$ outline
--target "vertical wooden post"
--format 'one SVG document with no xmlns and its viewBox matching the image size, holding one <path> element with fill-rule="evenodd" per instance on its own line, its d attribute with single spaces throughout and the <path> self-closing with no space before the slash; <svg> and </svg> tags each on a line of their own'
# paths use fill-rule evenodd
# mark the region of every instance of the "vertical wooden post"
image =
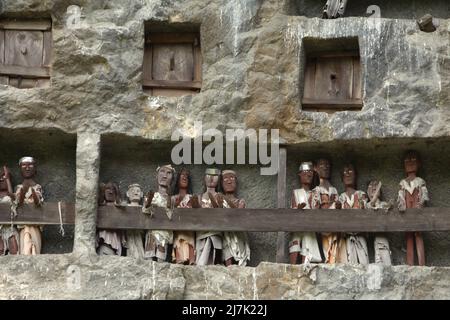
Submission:
<svg viewBox="0 0 450 320">
<path fill-rule="evenodd" d="M 287 152 L 286 147 L 280 147 L 279 154 L 279 166 L 277 180 L 277 208 L 286 208 L 286 170 Z M 276 262 L 281 263 L 287 263 L 287 242 L 286 240 L 287 236 L 287 232 L 278 232 L 277 245 Z"/>
</svg>

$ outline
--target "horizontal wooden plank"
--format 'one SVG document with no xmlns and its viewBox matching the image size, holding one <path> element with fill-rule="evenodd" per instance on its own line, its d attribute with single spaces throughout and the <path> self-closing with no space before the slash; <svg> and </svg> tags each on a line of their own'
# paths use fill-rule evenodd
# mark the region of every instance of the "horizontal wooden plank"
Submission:
<svg viewBox="0 0 450 320">
<path fill-rule="evenodd" d="M 44 204 L 40 207 L 36 207 L 33 205 L 24 205 L 16 209 L 18 214 L 13 220 L 15 224 L 51 225 L 60 225 L 60 219 L 58 207 L 58 202 L 49 202 Z M 75 224 L 75 207 L 73 203 L 69 203 L 61 202 L 61 215 L 63 224 Z M 0 224 L 10 224 L 11 222 L 10 206 L 7 204 L 0 204 Z"/>
<path fill-rule="evenodd" d="M 146 43 L 154 44 L 158 43 L 159 44 L 165 43 L 166 44 L 172 44 L 191 43 L 195 43 L 195 39 L 199 40 L 200 37 L 198 33 L 176 33 L 168 32 L 166 33 L 149 33 L 146 37 Z"/>
<path fill-rule="evenodd" d="M 29 20 L 20 20 L 6 19 L 4 20 L 0 20 L 0 29 L 11 30 L 39 30 L 44 31 L 51 30 L 51 20 L 45 19 L 33 20 L 35 19 Z"/>
<path fill-rule="evenodd" d="M 107 229 L 148 229 L 205 231 L 209 230 L 230 231 L 251 231 L 260 232 L 264 231 L 273 232 L 277 231 L 356 232 L 395 232 L 418 231 L 450 231 L 450 208 L 435 208 L 409 209 L 402 213 L 397 210 L 386 211 L 362 210 L 306 210 L 284 209 L 173 209 L 172 221 L 168 219 L 164 208 L 155 208 L 153 217 L 142 213 L 140 207 L 116 206 L 100 206 L 98 210 L 97 227 Z M 28 205 L 18 208 L 18 215 L 14 220 L 15 224 L 56 225 L 60 222 L 57 202 L 48 202 L 38 209 L 32 205 Z M 63 224 L 74 224 L 74 204 L 61 202 Z M 10 224 L 10 209 L 8 204 L 0 204 L 0 224 Z"/>
<path fill-rule="evenodd" d="M 328 231 L 345 232 L 393 232 L 416 231 L 450 231 L 450 208 L 438 208 L 408 209 L 404 214 L 394 210 L 389 212 L 368 210 L 309 210 L 277 209 L 174 209 L 172 219 L 169 220 L 163 208 L 155 208 L 153 218 L 141 213 L 141 209 L 137 207 L 121 207 L 101 206 L 99 210 L 97 226 L 101 228 L 112 229 L 148 229 L 205 231 L 209 230 L 230 231 L 309 231 L 324 232 Z"/>
<path fill-rule="evenodd" d="M 43 78 L 50 77 L 50 68 L 48 67 L 28 67 L 13 65 L 8 65 L 0 64 L 0 74 L 6 75 L 17 76 L 27 77 L 34 78 Z"/>
<path fill-rule="evenodd" d="M 164 88 L 183 89 L 201 89 L 201 82 L 199 81 L 186 81 L 164 80 L 143 80 L 143 86 L 146 87 Z"/>
</svg>

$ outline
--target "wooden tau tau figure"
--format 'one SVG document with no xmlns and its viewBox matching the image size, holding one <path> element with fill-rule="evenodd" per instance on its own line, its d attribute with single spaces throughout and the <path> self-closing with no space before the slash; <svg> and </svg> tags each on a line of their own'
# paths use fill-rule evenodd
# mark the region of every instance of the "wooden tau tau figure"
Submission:
<svg viewBox="0 0 450 320">
<path fill-rule="evenodd" d="M 174 235 L 172 259 L 175 263 L 193 265 L 195 264 L 195 232 L 191 231 L 175 231 Z M 177 177 L 174 192 L 175 196 L 172 196 L 172 202 L 176 208 L 192 208 L 192 184 L 190 171 L 182 167 Z"/>
<path fill-rule="evenodd" d="M 341 209 L 341 204 L 338 199 L 338 193 L 336 188 L 332 186 L 329 180 L 331 175 L 331 165 L 329 160 L 321 158 L 317 162 L 317 164 L 313 167 L 318 176 L 320 181 L 319 185 L 313 189 L 314 198 L 313 199 L 313 207 L 323 209 Z M 347 259 L 345 247 L 345 240 L 340 233 L 324 232 L 322 235 L 322 240 L 323 250 L 325 258 L 325 262 L 332 264 L 336 263 L 347 262 Z"/>
<path fill-rule="evenodd" d="M 97 254 L 102 255 L 122 255 L 122 248 L 125 244 L 125 238 L 122 231 L 118 230 L 97 229 L 96 246 Z M 112 182 L 105 183 L 107 184 L 101 183 L 100 185 L 99 198 L 99 206 L 121 206 L 121 197 L 118 185 Z"/>
<path fill-rule="evenodd" d="M 12 225 L 0 225 L 0 255 L 4 255 L 9 254 L 15 255 L 19 253 L 19 234 L 16 227 Z M 0 203 L 5 203 L 11 205 L 11 210 L 15 210 L 14 205 L 15 196 L 13 193 L 13 189 L 11 181 L 11 177 L 8 168 L 5 166 L 3 166 L 3 170 L 0 174 Z"/>
<path fill-rule="evenodd" d="M 176 170 L 169 164 L 156 168 L 157 175 L 158 191 L 156 192 L 149 191 L 144 201 L 144 205 L 142 209 L 142 213 L 151 214 L 151 206 L 166 208 L 171 208 L 171 187 L 173 179 Z M 169 245 L 173 243 L 173 232 L 169 230 L 147 230 L 145 238 L 145 249 L 144 258 L 155 261 L 163 262 L 168 260 Z"/>
<path fill-rule="evenodd" d="M 235 264 L 242 266 L 246 266 L 248 261 L 250 260 L 250 249 L 248 241 L 248 237 L 246 232 L 223 232 L 223 258 L 225 265 L 229 266 Z M 222 173 L 222 189 L 224 194 L 223 197 L 223 208 L 245 208 L 246 204 L 244 199 L 240 199 L 236 197 L 237 187 L 237 176 L 234 170 L 224 170 Z"/>
<path fill-rule="evenodd" d="M 345 11 L 347 0 L 327 0 L 327 1 L 323 9 L 322 19 L 333 19 L 337 18 L 342 17 Z"/>
<path fill-rule="evenodd" d="M 381 196 L 381 188 L 382 184 L 381 181 L 375 180 L 371 180 L 368 186 L 367 193 L 369 200 L 367 203 L 367 209 L 379 210 L 380 209 L 385 210 L 389 210 L 393 205 L 386 202 L 380 200 Z M 374 240 L 375 258 L 375 263 L 380 263 L 384 265 L 391 265 L 391 253 L 388 240 L 386 236 L 381 233 L 377 233 Z"/>
<path fill-rule="evenodd" d="M 349 164 L 343 167 L 342 178 L 346 191 L 341 194 L 339 199 L 342 204 L 342 209 L 365 209 L 368 198 L 366 193 L 360 190 L 356 190 L 356 182 L 357 176 L 355 168 L 352 164 Z M 364 237 L 358 233 L 348 233 L 345 235 L 346 239 L 346 243 L 347 259 L 350 264 L 362 264 L 367 265 L 369 262 L 367 243 Z"/>
<path fill-rule="evenodd" d="M 294 232 L 290 234 L 289 250 L 290 262 L 292 264 L 313 262 L 314 263 L 318 263 L 322 262 L 318 241 L 314 232 Z M 312 162 L 302 162 L 299 168 L 298 174 L 300 181 L 301 188 L 293 190 L 291 198 L 291 209 L 314 209 L 313 202 L 313 192 L 311 188 L 314 176 L 314 170 Z"/>
<path fill-rule="evenodd" d="M 408 151 L 404 158 L 404 169 L 407 176 L 405 179 L 401 180 L 399 185 L 400 189 L 398 193 L 398 207 L 401 212 L 409 208 L 423 208 L 429 200 L 428 192 L 425 181 L 417 175 L 421 165 L 421 161 L 418 153 L 414 151 Z M 425 259 L 424 244 L 421 232 L 406 232 L 407 258 L 407 265 L 414 265 L 414 242 L 416 246 L 418 261 L 419 266 L 425 266 Z"/>
<path fill-rule="evenodd" d="M 144 257 L 143 234 L 142 230 L 126 230 L 126 240 L 127 256 L 131 256 L 138 259 Z M 140 207 L 143 199 L 143 192 L 141 186 L 138 184 L 132 184 L 128 186 L 126 194 L 128 202 L 127 203 L 128 206 L 136 207 Z"/>
<path fill-rule="evenodd" d="M 44 200 L 42 187 L 34 181 L 37 172 L 35 159 L 32 157 L 24 157 L 19 160 L 19 167 L 23 180 L 22 184 L 17 185 L 15 194 L 17 205 L 20 206 L 24 204 L 29 205 L 41 206 Z M 34 225 L 26 225 L 24 226 L 19 226 L 20 232 L 20 241 L 19 239 L 20 248 L 19 252 L 23 255 L 33 255 L 40 254 L 42 244 L 41 227 Z"/>
<path fill-rule="evenodd" d="M 196 233 L 196 249 L 197 251 L 196 264 L 201 265 L 220 264 L 223 245 L 222 238 L 222 232 L 214 231 L 204 231 Z M 218 195 L 220 183 L 220 170 L 216 169 L 206 169 L 204 178 L 205 190 L 203 194 L 193 197 L 192 203 L 194 208 L 215 208 L 222 207 L 223 203 Z"/>
</svg>

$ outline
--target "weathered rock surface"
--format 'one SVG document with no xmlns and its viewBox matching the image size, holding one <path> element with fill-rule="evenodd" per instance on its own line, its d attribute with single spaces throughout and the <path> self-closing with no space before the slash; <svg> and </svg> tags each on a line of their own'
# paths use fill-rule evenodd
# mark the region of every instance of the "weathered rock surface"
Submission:
<svg viewBox="0 0 450 320">
<path fill-rule="evenodd" d="M 5 257 L 0 266 L 0 299 L 7 299 L 203 299 L 367 299 L 450 299 L 450 268 L 397 266 L 389 267 L 373 264 L 366 267 L 360 266 L 342 266 L 312 265 L 306 269 L 301 266 L 294 266 L 282 264 L 264 263 L 255 268 L 234 266 L 227 268 L 222 266 L 193 267 L 145 261 L 138 261 L 126 258 L 92 256 L 84 259 L 74 255 L 49 255 L 37 257 Z"/>
<path fill-rule="evenodd" d="M 77 221 L 73 254 L 32 257 L 2 257 L 0 265 L 0 298 L 87 299 L 180 299 L 189 298 L 212 299 L 388 299 L 449 298 L 450 269 L 443 267 L 416 267 L 396 266 L 388 268 L 319 265 L 309 273 L 298 266 L 264 263 L 255 268 L 187 267 L 112 257 L 98 257 L 93 252 L 96 217 L 96 195 L 99 178 L 114 178 L 124 185 L 134 182 L 155 167 L 169 151 L 168 145 L 150 160 L 145 148 L 138 154 L 130 152 L 127 145 L 116 145 L 100 135 L 110 133 L 143 138 L 151 142 L 167 143 L 175 127 L 194 134 L 194 121 L 203 121 L 204 128 L 278 128 L 283 139 L 290 145 L 300 145 L 300 149 L 289 150 L 289 176 L 295 171 L 300 160 L 312 160 L 323 150 L 333 154 L 333 161 L 340 165 L 347 153 L 355 154 L 363 179 L 381 177 L 386 187 L 385 197 L 393 198 L 401 173 L 399 150 L 411 145 L 425 154 L 425 179 L 430 182 L 432 205 L 448 207 L 448 163 L 450 128 L 450 19 L 443 0 L 433 9 L 439 13 L 440 23 L 437 32 L 425 33 L 420 31 L 410 11 L 397 6 L 386 16 L 405 19 L 382 19 L 351 17 L 329 21 L 311 17 L 321 8 L 309 6 L 312 1 L 274 0 L 101 0 L 97 1 L 81 0 L 2 0 L 0 4 L 1 17 L 52 17 L 53 47 L 51 88 L 21 89 L 0 85 L 0 117 L 2 160 L 13 164 L 23 152 L 32 152 L 42 159 L 42 175 L 51 200 L 76 200 Z M 328 39 L 358 37 L 363 71 L 364 108 L 359 112 L 316 113 L 302 111 L 304 37 Z M 147 96 L 141 88 L 145 21 L 200 24 L 203 65 L 203 84 L 200 94 L 176 98 Z M 255 168 L 245 167 L 241 176 L 246 182 L 241 190 L 250 207 L 272 207 L 276 206 L 275 177 L 258 177 Z M 449 233 L 425 235 L 428 261 L 435 265 L 448 265 Z M 51 145 L 61 140 L 45 137 L 48 132 L 33 136 L 46 150 L 27 148 L 28 134 L 19 139 L 17 135 L 23 128 L 58 129 L 78 136 L 75 150 L 74 135 L 62 139 L 65 147 L 60 151 Z M 263 249 L 251 256 L 257 261 L 274 260 L 276 234 L 252 234 L 251 242 Z M 395 263 L 403 263 L 404 235 L 396 234 L 390 239 Z M 101 142 L 115 150 L 109 154 L 128 154 L 130 159 L 102 159 Z M 67 11 L 70 5 L 80 5 L 81 17 L 75 16 Z M 149 175 L 139 181 L 149 187 L 155 180 Z M 333 183 L 339 187 L 339 171 L 333 172 Z M 199 189 L 202 169 L 196 168 L 197 184 Z M 289 180 L 290 189 L 297 186 L 293 173 Z M 447 137 L 443 140 L 413 139 Z M 76 188 L 73 180 L 76 169 Z"/>
<path fill-rule="evenodd" d="M 72 1 L 59 1 L 3 0 L 2 14 L 8 16 L 51 16 L 53 20 L 53 68 L 50 88 L 21 90 L 4 86 L 0 88 L 0 125 L 4 127 L 56 127 L 68 132 L 89 130 L 100 133 L 113 132 L 169 141 L 173 128 L 182 128 L 191 133 L 194 121 L 201 120 L 209 127 L 226 128 L 280 128 L 282 137 L 289 143 L 319 141 L 398 137 L 426 137 L 449 136 L 448 120 L 450 116 L 450 89 L 449 20 L 441 19 L 438 31 L 431 33 L 421 32 L 414 19 L 381 19 L 354 17 L 331 20 L 286 15 L 285 9 L 289 1 L 260 0 L 242 1 L 164 1 L 160 0 L 96 1 L 77 1 L 83 12 L 79 21 L 65 11 Z M 303 48 L 302 41 L 304 37 L 328 38 L 359 37 L 364 82 L 364 106 L 361 112 L 338 112 L 334 114 L 302 112 L 300 103 L 302 92 Z M 144 94 L 141 87 L 144 38 L 144 21 L 184 22 L 201 25 L 201 38 L 203 58 L 203 86 L 200 94 L 178 98 L 150 97 Z"/>
</svg>

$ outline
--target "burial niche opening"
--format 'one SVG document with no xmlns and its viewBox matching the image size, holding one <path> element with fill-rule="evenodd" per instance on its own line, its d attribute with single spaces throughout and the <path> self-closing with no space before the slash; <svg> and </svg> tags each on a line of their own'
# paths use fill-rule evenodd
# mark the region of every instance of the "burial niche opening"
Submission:
<svg viewBox="0 0 450 320">
<path fill-rule="evenodd" d="M 360 60 L 358 38 L 332 39 L 323 39 L 305 38 L 303 41 L 305 56 L 304 86 L 302 102 L 302 109 L 309 111 L 320 111 L 333 112 L 345 110 L 361 110 L 362 103 L 361 65 Z"/>
<path fill-rule="evenodd" d="M 149 22 L 145 24 L 145 46 L 143 66 L 143 90 L 153 96 L 179 96 L 198 93 L 200 91 L 202 82 L 202 57 L 201 52 L 199 27 L 185 24 L 175 25 L 162 25 Z"/>
<path fill-rule="evenodd" d="M 51 34 L 52 23 L 50 19 L 42 19 L 38 20 L 34 19 L 25 20 L 19 19 L 2 19 L 0 22 L 0 84 L 9 85 L 18 88 L 50 87 L 50 71 L 52 44 L 52 32 Z"/>
<path fill-rule="evenodd" d="M 4 183 L 0 191 L 0 233 L 3 237 L 11 234 L 11 222 L 18 233 L 23 235 L 18 242 L 23 246 L 22 254 L 31 254 L 25 244 L 30 242 L 22 241 L 26 236 L 25 226 L 32 226 L 32 239 L 35 244 L 35 253 L 46 254 L 58 254 L 69 253 L 73 251 L 76 170 L 76 135 L 64 133 L 58 130 L 12 129 L 0 129 L 0 176 L 5 171 L 5 167 L 9 174 L 10 187 L 16 196 L 17 204 L 20 197 L 20 187 L 26 193 L 22 203 L 17 206 L 15 214 L 11 209 L 11 202 L 5 199 Z M 19 159 L 23 162 L 29 162 L 25 157 L 33 157 L 35 170 L 29 177 L 19 164 Z M 34 203 L 31 188 L 39 192 L 39 204 Z M 61 223 L 64 231 L 62 234 Z"/>
</svg>

